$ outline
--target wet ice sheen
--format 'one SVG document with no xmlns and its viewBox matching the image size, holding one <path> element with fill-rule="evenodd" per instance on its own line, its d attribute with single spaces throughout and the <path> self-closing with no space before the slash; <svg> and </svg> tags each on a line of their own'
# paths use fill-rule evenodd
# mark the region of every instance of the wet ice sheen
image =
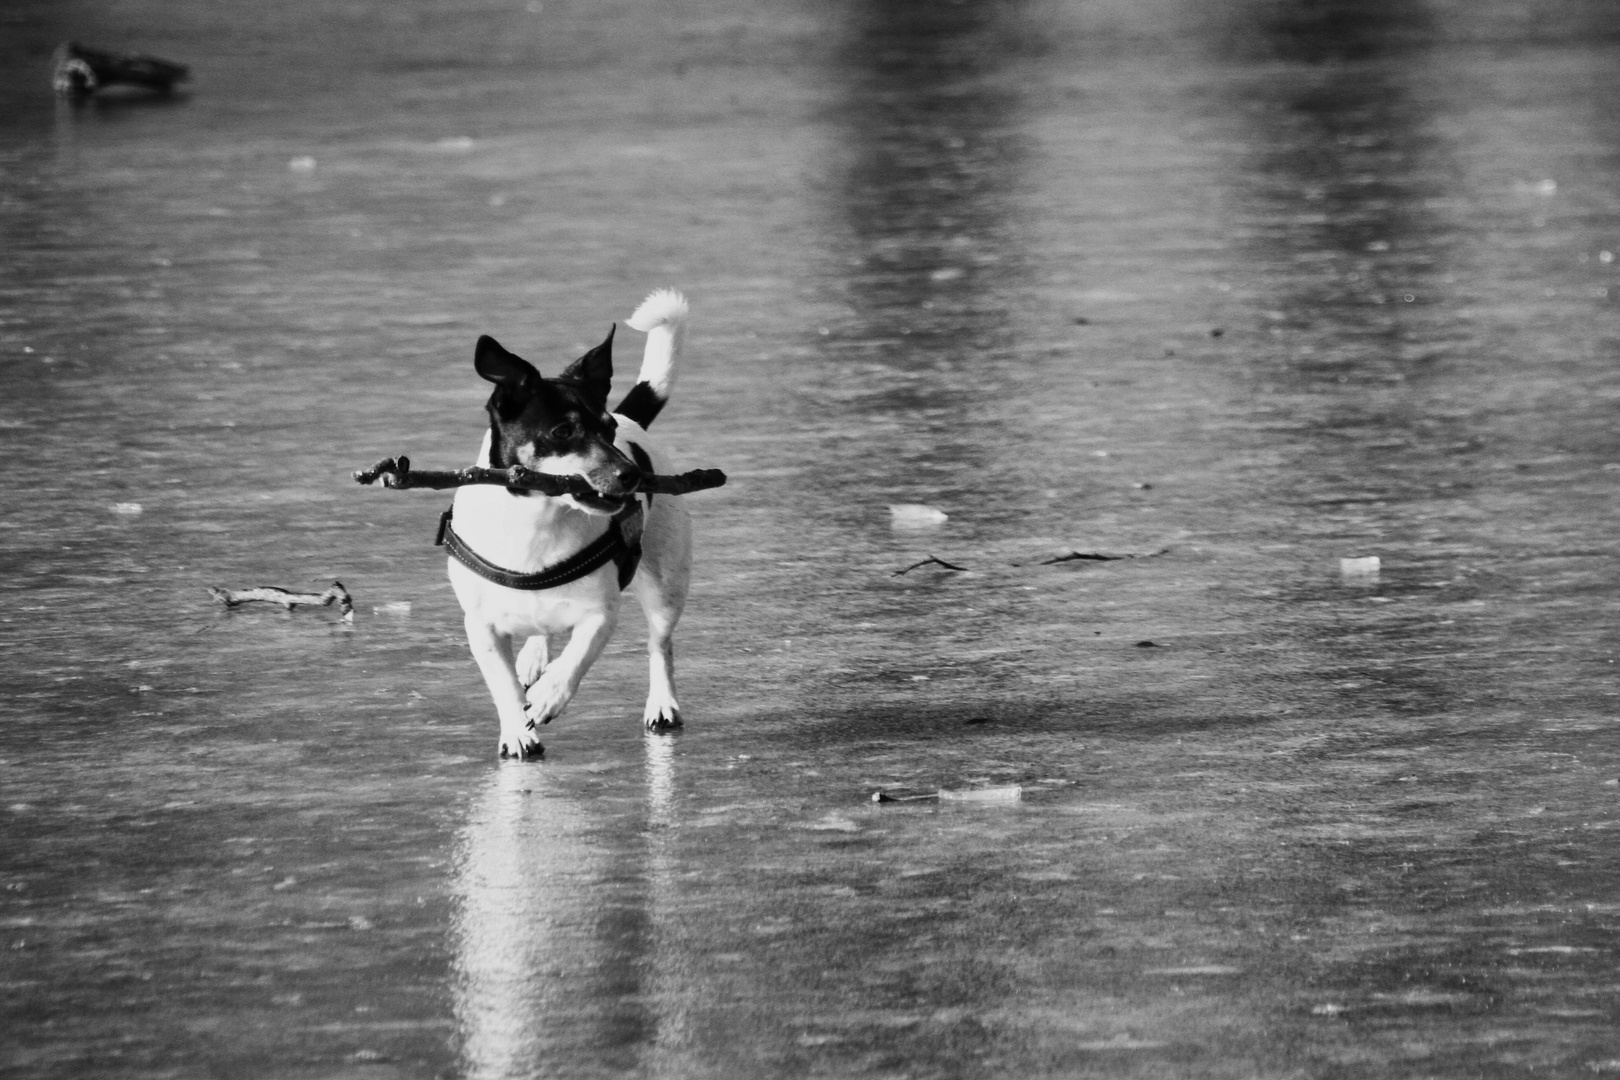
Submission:
<svg viewBox="0 0 1620 1080">
<path fill-rule="evenodd" d="M 12 480 L 1 521 L 0 1073 L 22 1076 L 1461 1076 L 1601 1072 L 1613 1063 L 1614 592 L 1616 132 L 1614 14 L 1604 5 L 1310 3 L 709 5 L 124 4 L 115 11 L 22 0 L 0 34 L 0 434 Z M 494 720 L 431 539 L 442 504 L 433 494 L 356 490 L 348 472 L 387 454 L 469 463 L 485 394 L 470 352 L 486 331 L 553 372 L 660 284 L 694 297 L 693 349 L 659 436 L 682 468 L 723 467 L 732 484 L 690 498 L 700 529 L 693 601 L 679 634 L 684 734 L 640 733 L 645 657 L 632 616 L 550 736 L 544 766 L 496 762 Z M 67 37 L 175 56 L 196 72 L 181 101 L 60 105 L 49 97 L 49 48 Z M 352 632 L 323 610 L 216 609 L 204 585 L 318 590 L 340 579 L 356 598 Z M 1018 801 L 871 803 L 872 792 L 1012 791 Z M 924 532 L 890 528 L 906 505 L 949 515 Z M 1338 560 L 1378 555 L 1379 575 L 1343 577 Z"/>
</svg>

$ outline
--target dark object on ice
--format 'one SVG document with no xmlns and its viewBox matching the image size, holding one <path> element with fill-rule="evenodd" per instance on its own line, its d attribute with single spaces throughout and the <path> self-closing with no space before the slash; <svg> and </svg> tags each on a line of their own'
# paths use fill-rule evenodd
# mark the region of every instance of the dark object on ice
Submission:
<svg viewBox="0 0 1620 1080">
<path fill-rule="evenodd" d="M 1210 334 L 1211 338 L 1219 338 L 1223 336 L 1225 332 L 1223 328 L 1218 327 L 1211 329 Z"/>
<path fill-rule="evenodd" d="M 920 567 L 931 564 L 936 564 L 949 570 L 958 571 L 965 571 L 969 568 L 954 565 L 931 555 L 929 557 L 900 570 L 894 572 L 892 576 L 901 576 Z"/>
<path fill-rule="evenodd" d="M 381 478 L 385 487 L 393 489 L 426 488 L 435 490 L 480 484 L 504 486 L 513 489 L 536 491 L 549 497 L 570 494 L 590 496 L 596 494 L 595 488 L 582 475 L 562 476 L 539 473 L 519 466 L 503 469 L 472 467 L 459 470 L 412 470 L 408 457 L 387 458 L 368 469 L 356 471 L 353 476 L 361 484 L 371 484 Z M 726 475 L 719 469 L 701 469 L 679 474 L 662 476 L 644 473 L 635 491 L 653 494 L 681 495 L 726 484 Z"/>
<path fill-rule="evenodd" d="M 1073 552 L 1044 561 L 1039 565 L 1052 565 L 1065 562 L 1076 561 L 1118 561 L 1131 559 L 1156 557 L 1167 553 L 1171 549 L 1166 548 L 1144 555 L 1136 554 L 1111 555 L 1100 553 L 1091 553 Z"/>
<path fill-rule="evenodd" d="M 1022 785 L 1008 785 L 997 787 L 957 789 L 941 789 L 936 792 L 906 795 L 890 795 L 882 791 L 874 792 L 870 801 L 877 803 L 904 802 L 936 799 L 942 802 L 1002 803 L 1022 801 Z"/>
<path fill-rule="evenodd" d="M 189 79 L 189 68 L 185 65 L 148 56 L 107 52 L 89 48 L 70 41 L 59 46 L 55 54 L 53 85 L 60 96 L 76 99 L 86 99 L 98 90 L 111 86 L 134 86 L 162 94 L 171 93 L 175 83 Z"/>
<path fill-rule="evenodd" d="M 974 717 L 963 721 L 964 726 L 989 724 L 991 721 L 989 717 Z"/>
<path fill-rule="evenodd" d="M 1141 648 L 1153 648 L 1158 647 L 1154 641 L 1148 640 L 1143 640 L 1136 643 L 1136 647 Z"/>
<path fill-rule="evenodd" d="M 278 604 L 291 611 L 302 605 L 330 606 L 336 601 L 345 621 L 353 622 L 353 609 L 352 598 L 340 582 L 335 581 L 324 593 L 295 593 L 275 587 L 258 587 L 241 590 L 228 590 L 212 586 L 208 587 L 209 593 L 227 608 L 234 608 L 244 603 L 258 601 Z"/>
<path fill-rule="evenodd" d="M 1075 325 L 1084 326 L 1091 324 L 1091 320 L 1083 316 L 1076 316 L 1073 321 Z"/>
</svg>

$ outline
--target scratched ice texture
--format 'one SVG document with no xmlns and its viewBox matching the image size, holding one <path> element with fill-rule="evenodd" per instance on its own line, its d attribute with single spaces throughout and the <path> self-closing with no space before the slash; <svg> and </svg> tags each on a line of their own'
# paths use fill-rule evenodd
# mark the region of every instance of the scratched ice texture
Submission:
<svg viewBox="0 0 1620 1080">
<path fill-rule="evenodd" d="M 19 1078 L 1499 1077 L 1620 1073 L 1616 491 L 1620 478 L 1620 15 L 1608 0 L 830 0 L 281 0 L 9 0 L 0 17 L 0 1073 Z M 658 285 L 686 289 L 696 311 L 685 370 L 656 431 L 682 467 L 723 467 L 730 486 L 689 498 L 699 524 L 693 601 L 678 636 L 684 733 L 650 738 L 639 729 L 645 649 L 632 614 L 533 765 L 497 762 L 495 722 L 431 537 L 444 497 L 358 488 L 348 471 L 403 451 L 425 466 L 471 462 L 485 393 L 469 362 L 481 332 L 555 371 Z M 66 38 L 190 62 L 195 78 L 175 101 L 114 96 L 73 107 L 49 95 L 50 48 Z M 205 586 L 320 589 L 340 579 L 358 601 L 352 629 L 328 609 L 218 609 Z M 870 797 L 1015 785 L 1019 803 L 872 802 Z M 912 503 L 948 516 L 902 529 L 888 507 Z M 1379 573 L 1340 575 L 1340 560 L 1375 556 Z"/>
</svg>

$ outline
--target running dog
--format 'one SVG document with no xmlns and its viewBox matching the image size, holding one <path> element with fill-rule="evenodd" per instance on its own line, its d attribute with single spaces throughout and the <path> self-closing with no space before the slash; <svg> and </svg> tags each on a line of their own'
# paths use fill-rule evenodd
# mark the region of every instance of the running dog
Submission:
<svg viewBox="0 0 1620 1080">
<path fill-rule="evenodd" d="M 477 341 L 474 363 L 477 373 L 495 386 L 486 408 L 491 422 L 476 464 L 497 469 L 518 465 L 542 473 L 585 476 L 593 490 L 590 494 L 553 496 L 489 485 L 460 487 L 441 527 L 441 540 L 449 551 L 448 575 L 463 610 L 469 645 L 494 701 L 499 718 L 499 755 L 518 759 L 543 756 L 537 729 L 561 714 L 615 629 L 623 588 L 632 587 L 649 623 L 649 689 L 643 720 L 650 731 L 680 728 L 682 721 L 674 687 L 672 633 L 684 605 L 690 580 L 691 523 L 680 497 L 637 492 L 642 474 L 670 472 L 646 431 L 668 400 L 686 331 L 688 301 L 671 289 L 651 294 L 628 319 L 628 326 L 647 334 L 639 379 L 611 414 L 606 407 L 612 378 L 612 335 L 551 379 L 486 335 Z M 553 655 L 552 637 L 563 643 Z"/>
</svg>

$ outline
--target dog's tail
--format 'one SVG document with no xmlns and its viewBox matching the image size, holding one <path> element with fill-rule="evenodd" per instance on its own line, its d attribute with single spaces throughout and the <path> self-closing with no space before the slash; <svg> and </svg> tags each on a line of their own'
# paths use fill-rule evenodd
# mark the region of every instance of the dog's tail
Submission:
<svg viewBox="0 0 1620 1080">
<path fill-rule="evenodd" d="M 627 321 L 629 326 L 648 335 L 638 380 L 614 411 L 645 428 L 649 426 L 668 401 L 674 380 L 675 366 L 684 342 L 689 305 L 683 295 L 673 289 L 660 289 L 647 296 Z"/>
</svg>

